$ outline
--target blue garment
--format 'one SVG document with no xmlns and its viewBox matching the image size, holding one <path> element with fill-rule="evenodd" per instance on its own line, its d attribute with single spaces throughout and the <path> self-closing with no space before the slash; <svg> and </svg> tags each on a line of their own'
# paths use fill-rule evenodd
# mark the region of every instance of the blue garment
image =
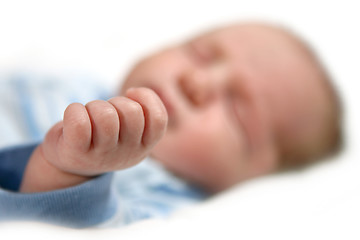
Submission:
<svg viewBox="0 0 360 240">
<path fill-rule="evenodd" d="M 159 164 L 149 158 L 134 167 L 113 173 L 104 174 L 82 184 L 69 188 L 39 193 L 17 193 L 28 158 L 36 146 L 34 142 L 42 139 L 46 131 L 51 125 L 60 120 L 65 107 L 72 102 L 79 102 L 84 103 L 96 99 L 106 99 L 110 91 L 89 78 L 73 77 L 68 77 L 69 81 L 58 81 L 54 78 L 44 77 L 36 75 L 17 75 L 4 76 L 0 91 L 0 145 L 5 146 L 0 152 L 0 220 L 30 220 L 43 221 L 72 227 L 105 226 L 120 226 L 145 218 L 166 216 L 176 209 L 201 201 L 207 196 L 201 191 L 169 173 Z"/>
<path fill-rule="evenodd" d="M 111 191 L 111 182 L 113 175 L 112 173 L 106 174 L 77 186 L 65 189 L 48 192 L 26 194 L 17 192 L 27 160 L 36 145 L 19 146 L 5 149 L 0 152 L 0 220 L 33 220 L 42 221 L 74 227 L 83 227 L 95 225 L 104 222 L 113 216 L 117 209 L 117 202 L 115 196 Z"/>
</svg>

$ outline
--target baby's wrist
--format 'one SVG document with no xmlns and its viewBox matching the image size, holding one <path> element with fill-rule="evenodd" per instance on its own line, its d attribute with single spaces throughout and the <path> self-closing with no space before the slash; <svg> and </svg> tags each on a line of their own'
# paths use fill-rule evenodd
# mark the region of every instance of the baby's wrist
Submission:
<svg viewBox="0 0 360 240">
<path fill-rule="evenodd" d="M 51 164 L 50 161 L 45 158 L 42 151 L 42 145 L 39 145 L 34 151 L 31 156 L 28 163 L 24 173 L 21 185 L 19 191 L 25 193 L 50 191 L 60 189 L 71 187 L 82 183 L 86 181 L 91 179 L 93 177 L 77 175 L 73 173 L 67 172 Z"/>
</svg>

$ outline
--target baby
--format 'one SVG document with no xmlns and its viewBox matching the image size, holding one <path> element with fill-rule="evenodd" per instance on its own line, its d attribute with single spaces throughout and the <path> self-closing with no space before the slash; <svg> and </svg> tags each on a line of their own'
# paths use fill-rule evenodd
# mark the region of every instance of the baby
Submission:
<svg viewBox="0 0 360 240">
<path fill-rule="evenodd" d="M 34 151 L 27 165 L 20 189 L 24 193 L 50 191 L 75 186 L 104 173 L 133 167 L 149 154 L 172 173 L 211 193 L 217 193 L 245 180 L 285 169 L 302 167 L 339 149 L 341 137 L 341 112 L 336 94 L 323 68 L 306 45 L 284 29 L 263 24 L 247 23 L 220 29 L 204 34 L 185 43 L 164 50 L 147 58 L 136 65 L 127 78 L 118 96 L 105 101 L 97 100 L 85 104 L 73 103 L 66 108 L 63 120 L 52 127 L 41 144 Z"/>
</svg>

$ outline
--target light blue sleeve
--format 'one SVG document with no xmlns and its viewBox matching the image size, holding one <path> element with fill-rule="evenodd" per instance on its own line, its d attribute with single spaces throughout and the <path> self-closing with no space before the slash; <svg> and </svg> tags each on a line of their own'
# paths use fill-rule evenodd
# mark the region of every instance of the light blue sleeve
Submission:
<svg viewBox="0 0 360 240">
<path fill-rule="evenodd" d="M 69 188 L 50 192 L 27 194 L 20 194 L 18 190 L 27 161 L 36 145 L 32 144 L 19 146 L 19 143 L 29 143 L 42 140 L 47 130 L 54 124 L 61 119 L 66 106 L 73 102 L 85 103 L 97 99 L 108 99 L 114 90 L 110 87 L 102 86 L 101 81 L 96 81 L 90 76 L 69 75 L 53 77 L 41 74 L 27 73 L 1 74 L 0 68 L 0 79 L 1 83 L 0 92 L 0 221 L 17 220 L 33 220 L 79 228 L 91 226 L 102 227 L 119 227 L 144 219 L 156 217 L 166 217 L 176 210 L 200 202 L 208 196 L 202 191 L 171 174 L 161 165 L 149 159 L 142 162 L 135 167 L 112 173 L 105 174 L 83 184 Z M 2 146 L 15 146 L 1 150 Z"/>
<path fill-rule="evenodd" d="M 38 193 L 17 193 L 26 164 L 29 157 L 37 144 L 27 145 L 8 148 L 0 151 L 0 221 L 15 220 L 33 220 L 51 223 L 78 228 L 88 227 L 103 223 L 112 217 L 117 210 L 117 205 L 116 194 L 112 187 L 112 183 L 113 173 L 104 174 L 80 185 L 64 189 L 53 191 Z"/>
</svg>

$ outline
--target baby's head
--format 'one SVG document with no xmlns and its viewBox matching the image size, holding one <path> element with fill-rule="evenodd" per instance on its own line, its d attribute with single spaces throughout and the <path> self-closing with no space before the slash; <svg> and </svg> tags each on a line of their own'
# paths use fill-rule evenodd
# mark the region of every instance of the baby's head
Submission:
<svg viewBox="0 0 360 240">
<path fill-rule="evenodd" d="M 292 34 L 280 28 L 261 24 L 239 24 L 207 33 L 188 42 L 167 49 L 149 57 L 137 64 L 126 80 L 122 92 L 131 87 L 148 87 L 154 90 L 161 98 L 168 112 L 169 122 L 165 135 L 152 151 L 152 156 L 174 173 L 211 191 L 220 191 L 240 181 L 273 172 L 280 169 L 304 166 L 331 153 L 339 147 L 341 134 L 339 102 L 323 68 L 306 45 Z"/>
</svg>

